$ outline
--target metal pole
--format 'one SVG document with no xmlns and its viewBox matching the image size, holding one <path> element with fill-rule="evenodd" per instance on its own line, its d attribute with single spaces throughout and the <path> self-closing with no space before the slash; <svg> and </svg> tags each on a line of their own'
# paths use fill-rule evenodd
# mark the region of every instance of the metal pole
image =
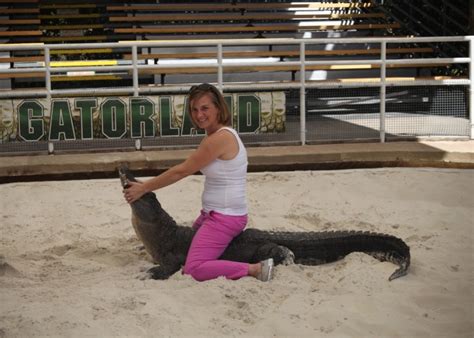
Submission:
<svg viewBox="0 0 474 338">
<path fill-rule="evenodd" d="M 470 131 L 470 139 L 474 139 L 474 36 L 470 36 L 469 39 L 469 55 L 470 59 L 469 68 L 469 81 L 470 79 L 469 88 L 469 109 Z"/>
<path fill-rule="evenodd" d="M 217 51 L 218 71 L 218 78 L 217 80 L 218 84 L 218 88 L 222 93 L 223 89 L 223 48 L 222 43 L 219 43 L 217 46 Z"/>
<path fill-rule="evenodd" d="M 48 46 L 45 46 L 44 50 L 45 66 L 46 71 L 45 74 L 45 78 L 46 94 L 47 104 L 50 110 L 50 115 L 51 113 L 51 89 L 52 91 L 51 82 L 51 75 L 50 54 L 50 50 Z M 48 151 L 49 155 L 54 153 L 54 146 L 53 142 L 49 141 L 48 144 Z"/>
<path fill-rule="evenodd" d="M 132 47 L 132 56 L 133 76 L 133 96 L 138 98 L 139 94 L 139 88 L 138 69 L 138 65 L 137 46 L 135 45 L 133 46 Z M 142 140 L 138 137 L 135 141 L 135 149 L 138 150 L 142 150 Z"/>
<path fill-rule="evenodd" d="M 385 142 L 385 127 L 386 97 L 386 41 L 381 41 L 381 59 L 382 63 L 380 69 L 380 142 L 383 143 Z"/>
<path fill-rule="evenodd" d="M 301 145 L 306 145 L 306 103 L 305 80 L 305 43 L 301 41 L 300 46 L 300 103 L 300 135 Z"/>
<path fill-rule="evenodd" d="M 45 67 L 46 70 L 45 75 L 45 84 L 47 92 L 47 99 L 51 101 L 51 76 L 50 57 L 50 50 L 46 45 L 44 49 Z"/>
<path fill-rule="evenodd" d="M 133 75 L 133 82 L 134 96 L 139 96 L 139 88 L 138 73 L 138 69 L 137 65 L 138 61 L 137 50 L 137 46 L 135 45 L 133 46 L 132 47 L 132 55 Z"/>
</svg>

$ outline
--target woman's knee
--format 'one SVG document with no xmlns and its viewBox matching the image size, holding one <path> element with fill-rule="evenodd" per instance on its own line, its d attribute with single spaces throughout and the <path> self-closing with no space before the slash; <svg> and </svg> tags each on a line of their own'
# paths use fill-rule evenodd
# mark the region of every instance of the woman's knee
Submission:
<svg viewBox="0 0 474 338">
<path fill-rule="evenodd" d="M 183 274 L 185 274 L 190 275 L 192 270 L 193 270 L 194 266 L 187 261 L 186 261 L 184 266 L 183 267 Z"/>
<path fill-rule="evenodd" d="M 206 278 L 205 274 L 201 273 L 200 268 L 199 270 L 199 265 L 193 266 L 185 265 L 183 269 L 183 273 L 190 276 L 197 281 L 204 281 L 208 279 L 209 278 Z"/>
</svg>

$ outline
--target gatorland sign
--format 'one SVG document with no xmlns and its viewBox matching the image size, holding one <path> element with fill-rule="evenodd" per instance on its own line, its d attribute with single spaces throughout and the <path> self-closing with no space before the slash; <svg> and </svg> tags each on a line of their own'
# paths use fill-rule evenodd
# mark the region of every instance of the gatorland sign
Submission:
<svg viewBox="0 0 474 338">
<path fill-rule="evenodd" d="M 193 127 L 187 108 L 187 95 L 166 95 L 162 96 L 72 98 L 42 99 L 13 99 L 0 101 L 0 132 L 1 142 L 23 141 L 27 142 L 44 141 L 109 139 L 166 137 L 195 135 L 205 133 Z M 226 94 L 225 98 L 233 114 L 233 127 L 240 133 L 260 133 L 283 132 L 285 128 L 285 92 L 258 92 L 252 93 Z"/>
</svg>

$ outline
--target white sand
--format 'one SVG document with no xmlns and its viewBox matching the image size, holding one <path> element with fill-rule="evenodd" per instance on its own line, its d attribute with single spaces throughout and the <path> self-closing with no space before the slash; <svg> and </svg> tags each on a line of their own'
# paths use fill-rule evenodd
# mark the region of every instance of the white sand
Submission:
<svg viewBox="0 0 474 338">
<path fill-rule="evenodd" d="M 250 174 L 249 181 L 250 227 L 281 230 L 316 231 L 339 229 L 369 230 L 393 234 L 404 239 L 411 248 L 412 265 L 408 276 L 390 282 L 386 279 L 396 268 L 393 264 L 380 262 L 365 254 L 355 253 L 336 263 L 316 267 L 295 265 L 277 267 L 275 279 L 267 284 L 250 278 L 230 282 L 222 278 L 200 283 L 178 273 L 165 281 L 139 280 L 140 270 L 152 265 L 146 255 L 141 252 L 129 219 L 130 209 L 123 200 L 118 180 L 19 183 L 0 185 L 1 234 L 0 239 L 0 312 L 0 337 L 59 336 L 63 337 L 146 336 L 186 336 L 221 337 L 225 336 L 356 337 L 473 337 L 473 260 L 474 170 L 394 168 L 390 169 L 269 173 Z M 202 176 L 193 176 L 159 192 L 158 196 L 164 207 L 179 223 L 189 225 L 199 211 Z"/>
</svg>

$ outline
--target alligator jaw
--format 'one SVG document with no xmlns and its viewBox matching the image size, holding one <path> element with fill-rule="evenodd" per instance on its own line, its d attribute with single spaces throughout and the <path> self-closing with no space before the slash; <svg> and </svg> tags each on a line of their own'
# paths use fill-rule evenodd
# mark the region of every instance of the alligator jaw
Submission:
<svg viewBox="0 0 474 338">
<path fill-rule="evenodd" d="M 121 165 L 118 169 L 119 176 L 121 184 L 123 188 L 127 188 L 129 185 L 129 181 L 126 174 L 126 167 L 122 166 Z"/>
</svg>

